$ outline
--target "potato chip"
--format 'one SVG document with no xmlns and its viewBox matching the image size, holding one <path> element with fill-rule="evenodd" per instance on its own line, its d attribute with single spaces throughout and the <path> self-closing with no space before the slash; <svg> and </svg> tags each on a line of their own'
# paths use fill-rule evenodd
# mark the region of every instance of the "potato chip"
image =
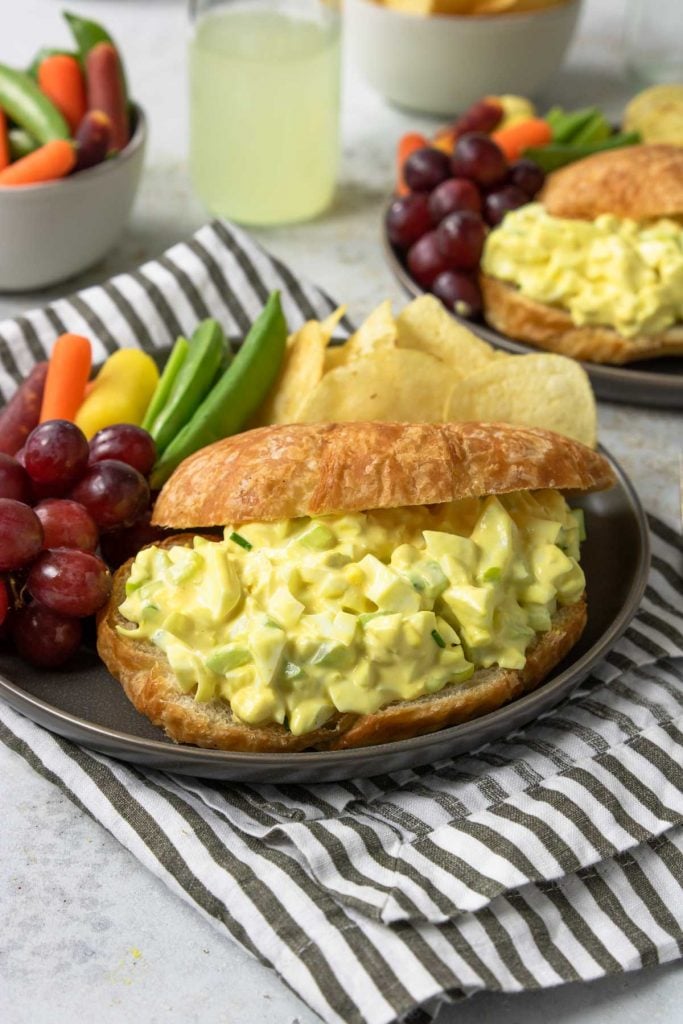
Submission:
<svg viewBox="0 0 683 1024">
<path fill-rule="evenodd" d="M 392 311 L 390 300 L 386 300 L 372 311 L 360 327 L 341 348 L 343 355 L 338 357 L 340 361 L 339 365 L 347 364 L 354 359 L 361 358 L 375 352 L 394 349 L 396 345 L 397 330 Z"/>
<path fill-rule="evenodd" d="M 323 376 L 325 354 L 329 336 L 319 321 L 309 321 L 290 337 L 279 376 L 259 412 L 256 421 L 253 425 L 261 425 L 296 422 L 298 410 L 306 400 Z"/>
<path fill-rule="evenodd" d="M 683 145 L 683 83 L 671 83 L 652 86 L 634 96 L 625 108 L 623 126 L 625 131 L 635 130 L 640 132 L 643 143 L 664 143 Z"/>
<path fill-rule="evenodd" d="M 516 7 L 516 0 L 478 0 L 472 8 L 471 13 L 479 15 L 486 14 L 492 14 L 506 12 Z"/>
<path fill-rule="evenodd" d="M 328 346 L 325 353 L 324 366 L 324 374 L 346 363 L 345 345 Z"/>
<path fill-rule="evenodd" d="M 425 295 L 413 301 L 402 310 L 396 321 L 398 335 L 397 344 L 400 349 L 412 349 L 428 353 L 453 369 L 459 377 L 464 377 L 498 358 L 496 350 L 451 316 L 439 300 L 430 295 Z"/>
<path fill-rule="evenodd" d="M 302 422 L 353 421 L 374 420 L 408 422 L 437 422 L 443 420 L 445 407 L 453 384 L 453 378 L 436 359 L 422 352 L 386 348 L 365 358 L 360 358 L 327 372 L 299 411 L 298 420 Z"/>
<path fill-rule="evenodd" d="M 597 426 L 596 406 L 587 374 L 576 361 L 553 353 L 513 357 L 485 366 L 462 381 L 456 382 L 447 405 L 446 420 L 460 422 L 473 420 L 506 422 L 512 424 L 544 428 L 575 439 L 591 447 L 595 447 Z"/>
<path fill-rule="evenodd" d="M 332 337 L 339 323 L 345 314 L 347 308 L 345 305 L 339 307 L 335 310 L 324 320 L 320 322 L 320 326 L 328 344 Z"/>
</svg>

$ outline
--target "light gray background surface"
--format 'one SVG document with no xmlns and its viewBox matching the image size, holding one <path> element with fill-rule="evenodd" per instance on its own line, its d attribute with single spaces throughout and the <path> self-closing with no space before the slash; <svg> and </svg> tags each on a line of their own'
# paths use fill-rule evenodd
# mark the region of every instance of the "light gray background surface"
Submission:
<svg viewBox="0 0 683 1024">
<path fill-rule="evenodd" d="M 315 1024 L 317 1019 L 272 973 L 247 957 L 146 871 L 114 839 L 12 753 L 0 745 L 0 1019 L 7 1024 L 69 1024 L 76 1021 L 205 1024 Z M 130 226 L 120 246 L 105 262 L 80 279 L 41 295 L 0 297 L 0 317 L 14 315 L 83 284 L 98 281 L 154 255 L 200 226 L 207 217 L 191 194 L 187 173 L 186 146 L 185 4 L 179 0 L 80 0 L 73 7 L 108 24 L 123 49 L 135 97 L 148 111 L 151 130 L 146 172 Z M 383 264 L 379 241 L 381 208 L 392 180 L 394 142 L 406 129 L 431 129 L 430 122 L 390 109 L 346 69 L 343 144 L 338 195 L 332 211 L 312 224 L 257 233 L 264 244 L 348 305 L 352 316 L 359 319 L 388 295 L 400 304 L 404 298 Z M 482 995 L 440 1012 L 439 1024 L 673 1024 L 683 1020 L 683 983 L 679 963 L 602 981 L 519 996 Z M 674 519 L 680 506 L 678 449 L 683 431 L 682 415 L 603 405 L 600 409 L 601 439 L 624 464 L 652 510 Z M 632 89 L 622 73 L 621 34 L 626 0 L 587 0 L 569 61 L 541 99 L 576 106 L 597 102 L 615 119 Z M 66 43 L 56 0 L 5 0 L 0 62 L 24 65 L 39 46 Z"/>
</svg>

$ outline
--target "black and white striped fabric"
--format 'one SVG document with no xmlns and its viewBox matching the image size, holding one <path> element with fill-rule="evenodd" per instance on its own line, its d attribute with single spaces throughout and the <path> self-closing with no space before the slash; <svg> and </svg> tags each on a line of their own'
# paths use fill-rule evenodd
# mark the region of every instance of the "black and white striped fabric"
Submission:
<svg viewBox="0 0 683 1024">
<path fill-rule="evenodd" d="M 577 693 L 524 730 L 466 756 L 367 780 L 319 786 L 257 786 L 213 783 L 130 767 L 54 737 L 0 703 L 0 738 L 104 826 L 171 888 L 245 949 L 270 966 L 327 1022 L 427 1022 L 440 1001 L 486 989 L 512 992 L 589 979 L 675 959 L 683 953 L 683 579 L 679 536 L 652 516 L 653 566 L 643 605 L 624 637 Z M 88 333 L 103 356 L 117 345 L 168 346 L 177 334 L 191 330 L 198 317 L 219 316 L 230 333 L 241 334 L 272 287 L 281 287 L 290 324 L 329 313 L 334 303 L 319 290 L 301 281 L 234 227 L 216 222 L 151 264 L 0 326 L 0 386 L 5 396 L 64 329 Z"/>
</svg>

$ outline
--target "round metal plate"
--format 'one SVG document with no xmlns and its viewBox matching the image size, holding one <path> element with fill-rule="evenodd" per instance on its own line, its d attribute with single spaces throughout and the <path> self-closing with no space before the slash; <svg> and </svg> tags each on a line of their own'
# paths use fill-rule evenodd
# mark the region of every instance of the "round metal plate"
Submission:
<svg viewBox="0 0 683 1024">
<path fill-rule="evenodd" d="M 174 744 L 135 709 L 98 659 L 91 641 L 68 671 L 39 671 L 24 664 L 14 654 L 0 654 L 0 694 L 11 706 L 44 727 L 79 744 L 120 759 L 171 772 L 223 780 L 269 783 L 313 783 L 369 776 L 416 766 L 474 749 L 519 728 L 554 706 L 573 690 L 615 643 L 635 614 L 646 583 L 650 557 L 646 518 L 634 489 L 619 466 L 610 459 L 619 480 L 610 491 L 586 495 L 572 502 L 585 510 L 587 537 L 582 553 L 589 603 L 588 625 L 578 644 L 541 687 L 511 704 L 475 720 L 428 735 L 394 743 L 346 751 L 287 754 L 232 753 Z"/>
<path fill-rule="evenodd" d="M 608 401 L 653 407 L 683 408 L 683 357 L 671 357 L 633 363 L 625 366 L 611 366 L 586 362 L 581 362 L 589 377 L 597 397 Z M 453 312 L 454 317 L 479 336 L 496 347 L 515 355 L 538 353 L 540 349 L 505 336 L 483 322 L 474 322 L 459 317 Z M 395 250 L 384 234 L 383 239 L 386 262 L 403 289 L 412 298 L 416 298 L 426 293 L 410 276 Z"/>
</svg>

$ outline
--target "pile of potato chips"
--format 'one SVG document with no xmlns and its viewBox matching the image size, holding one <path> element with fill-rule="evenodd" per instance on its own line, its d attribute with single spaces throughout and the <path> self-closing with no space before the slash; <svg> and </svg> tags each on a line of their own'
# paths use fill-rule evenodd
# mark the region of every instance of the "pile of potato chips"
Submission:
<svg viewBox="0 0 683 1024">
<path fill-rule="evenodd" d="M 385 6 L 406 13 L 415 14 L 470 15 L 479 16 L 533 11 L 558 5 L 566 0 L 376 0 Z"/>
<path fill-rule="evenodd" d="M 453 318 L 436 298 L 427 294 L 408 304 L 395 319 L 389 300 L 380 305 L 344 345 L 329 345 L 344 310 L 340 309 L 323 322 L 310 321 L 289 338 L 283 368 L 254 425 L 278 423 L 375 420 L 399 422 L 494 421 L 547 428 L 594 447 L 596 442 L 596 406 L 587 375 L 578 363 L 564 356 L 543 353 L 512 357 L 493 348 Z"/>
<path fill-rule="evenodd" d="M 683 83 L 664 83 L 652 86 L 634 96 L 625 109 L 623 120 L 624 131 L 639 131 L 643 143 L 663 143 L 683 146 Z"/>
</svg>

